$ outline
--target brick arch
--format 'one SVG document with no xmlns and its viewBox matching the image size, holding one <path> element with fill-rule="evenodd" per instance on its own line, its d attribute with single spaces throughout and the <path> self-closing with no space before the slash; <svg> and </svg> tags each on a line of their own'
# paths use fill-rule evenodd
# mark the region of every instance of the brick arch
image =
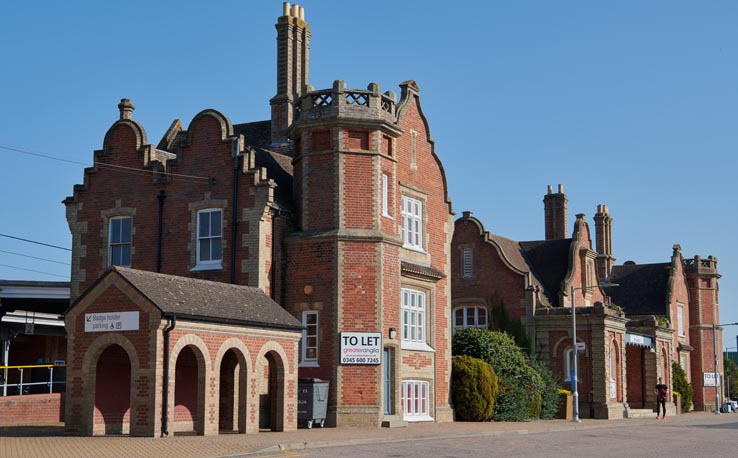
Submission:
<svg viewBox="0 0 738 458">
<path fill-rule="evenodd" d="M 135 150 L 137 151 L 142 147 L 147 144 L 147 135 L 145 130 L 142 125 L 135 121 L 130 119 L 123 119 L 115 122 L 108 130 L 105 135 L 103 143 L 103 151 L 107 151 L 110 150 L 113 133 L 117 128 L 124 126 L 129 128 L 132 132 L 135 138 Z"/>
<path fill-rule="evenodd" d="M 128 338 L 118 333 L 109 333 L 100 336 L 89 345 L 83 358 L 82 371 L 83 389 L 88 395 L 83 398 L 83 415 L 82 426 L 89 435 L 104 433 L 106 431 L 96 429 L 94 419 L 97 377 L 97 368 L 100 357 L 104 351 L 114 345 L 121 347 L 127 355 L 130 363 L 130 388 L 129 397 L 131 401 L 130 412 L 130 424 L 136 424 L 138 411 L 133 408 L 134 392 L 136 385 L 133 381 L 140 370 L 140 361 L 136 349 Z"/>
<path fill-rule="evenodd" d="M 172 394 L 169 399 L 169 407 L 168 411 L 173 413 L 174 419 L 173 423 L 175 433 L 177 429 L 176 405 L 177 393 L 176 373 L 177 363 L 180 355 L 185 348 L 190 348 L 193 352 L 196 360 L 198 373 L 197 388 L 195 395 L 196 399 L 197 413 L 197 417 L 194 421 L 193 425 L 194 431 L 198 434 L 202 435 L 206 433 L 205 428 L 206 423 L 205 419 L 208 412 L 208 407 L 207 386 L 212 374 L 212 360 L 206 344 L 200 337 L 194 334 L 186 334 L 178 339 L 173 347 L 170 355 L 169 374 L 170 384 L 174 383 L 174 390 L 171 390 Z"/>
<path fill-rule="evenodd" d="M 274 431 L 284 431 L 288 423 L 286 420 L 287 414 L 287 400 L 289 395 L 288 390 L 287 376 L 294 373 L 288 372 L 289 364 L 289 359 L 285 350 L 277 342 L 269 341 L 264 344 L 257 355 L 254 366 L 256 373 L 254 382 L 259 383 L 259 377 L 263 375 L 263 370 L 266 364 L 269 368 L 269 377 L 267 381 L 269 387 L 270 417 L 270 429 Z"/>
<path fill-rule="evenodd" d="M 211 117 L 219 124 L 221 133 L 220 134 L 220 140 L 224 141 L 229 138 L 233 137 L 234 133 L 233 129 L 233 125 L 229 118 L 217 110 L 211 109 L 205 109 L 197 114 L 190 123 L 187 129 L 187 145 L 191 145 L 192 143 L 194 127 L 197 123 L 205 117 Z"/>
<path fill-rule="evenodd" d="M 230 430 L 235 425 L 239 433 L 247 432 L 248 408 L 253 405 L 253 396 L 249 387 L 253 382 L 253 368 L 249 351 L 243 340 L 236 338 L 229 338 L 223 342 L 216 355 L 213 366 L 215 376 L 217 381 L 214 386 L 215 398 L 219 404 L 217 409 L 218 415 L 217 423 L 220 430 Z M 224 381 L 222 375 L 222 368 L 226 354 L 232 349 L 241 367 L 238 372 L 238 389 L 235 385 L 235 375 L 231 381 L 233 391 L 226 393 L 221 393 L 221 388 Z M 223 403 L 225 398 L 230 401 L 226 407 Z M 234 407 L 235 401 L 236 394 L 238 398 L 238 404 Z M 224 407 L 229 409 L 224 413 Z"/>
</svg>

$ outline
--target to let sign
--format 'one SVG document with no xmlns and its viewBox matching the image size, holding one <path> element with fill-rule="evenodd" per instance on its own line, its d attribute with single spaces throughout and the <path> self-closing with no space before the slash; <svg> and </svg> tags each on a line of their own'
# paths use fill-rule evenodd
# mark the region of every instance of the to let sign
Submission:
<svg viewBox="0 0 738 458">
<path fill-rule="evenodd" d="M 704 386 L 706 387 L 710 387 L 721 386 L 720 383 L 720 375 L 718 372 L 717 382 L 717 386 L 716 384 L 716 380 L 715 376 L 716 374 L 712 372 L 705 372 L 704 375 Z"/>
<path fill-rule="evenodd" d="M 132 311 L 130 312 L 117 312 L 97 313 L 85 314 L 85 332 L 103 332 L 130 331 L 139 329 L 139 311 Z"/>
<path fill-rule="evenodd" d="M 340 337 L 341 343 L 341 364 L 357 364 L 372 365 L 381 363 L 381 333 L 346 332 L 342 332 Z"/>
</svg>

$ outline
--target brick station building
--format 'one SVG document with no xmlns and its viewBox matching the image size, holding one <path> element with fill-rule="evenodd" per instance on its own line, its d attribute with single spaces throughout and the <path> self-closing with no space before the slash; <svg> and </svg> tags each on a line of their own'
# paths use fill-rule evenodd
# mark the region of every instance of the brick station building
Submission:
<svg viewBox="0 0 738 458">
<path fill-rule="evenodd" d="M 577 308 L 577 342 L 585 348 L 580 352 L 578 386 L 581 417 L 619 418 L 642 415 L 641 409 L 654 410 L 656 401 L 653 389 L 659 376 L 670 387 L 672 382 L 671 363 L 676 360 L 684 368 L 695 390 L 694 405 L 697 410 L 714 410 L 715 387 L 705 386 L 703 374 L 714 372 L 712 323 L 719 323 L 717 258 L 683 259 L 680 245 L 676 245 L 669 263 L 638 265 L 631 261 L 616 266 L 612 248 L 612 218 L 606 205 L 599 205 L 594 218 L 594 235 L 582 213 L 576 216 L 571 237 L 568 237 L 568 200 L 561 185 L 556 193 L 550 186 L 544 198 L 545 240 L 517 242 L 487 231 L 469 211 L 456 221 L 452 249 L 452 300 L 454 328 L 500 326 L 492 318 L 503 308 L 506 316 L 525 330 L 532 353 L 549 362 L 551 369 L 569 386 L 573 367 L 572 304 Z M 619 286 L 599 287 L 603 277 Z M 673 413 L 676 407 L 670 403 L 667 407 Z M 722 364 L 719 360 L 718 372 L 722 373 Z M 722 338 L 718 333 L 718 349 Z"/>
<path fill-rule="evenodd" d="M 145 128 L 133 118 L 134 103 L 121 99 L 118 118 L 105 134 L 102 149 L 94 152 L 95 166 L 84 170 L 84 180 L 64 202 L 73 241 L 71 295 L 75 303 L 68 317 L 70 399 L 67 406 L 68 428 L 78 432 L 126 431 L 147 436 L 165 429 L 154 422 L 165 405 L 174 415 L 175 428 L 209 435 L 221 430 L 254 431 L 267 415 L 272 429 L 296 428 L 294 376 L 330 380 L 327 425 L 395 425 L 410 421 L 451 421 L 454 417 L 449 403 L 451 326 L 449 276 L 453 215 L 443 167 L 436 153 L 415 81 L 402 82 L 399 97 L 371 82 L 365 90 L 349 89 L 342 80 L 320 91 L 309 85 L 311 31 L 300 6 L 287 4 L 277 22 L 277 94 L 270 100 L 272 120 L 236 124 L 218 110 L 206 109 L 195 116 L 186 127 L 176 119 L 157 144 L 149 143 Z M 241 336 L 251 328 L 233 316 L 222 316 L 217 307 L 236 300 L 210 282 L 256 287 L 300 323 L 302 334 L 298 343 L 282 328 L 262 332 L 259 342 Z M 88 375 L 109 365 L 107 358 L 128 360 L 132 377 L 123 390 L 136 386 L 147 400 L 135 400 L 114 420 L 103 414 L 106 400 L 87 393 Z M 168 345 L 162 340 L 172 316 L 184 320 L 173 297 L 152 298 L 133 278 L 152 286 L 161 280 L 179 292 L 180 284 L 196 290 L 207 284 L 213 299 L 199 295 L 198 312 L 172 330 Z M 134 310 L 139 310 L 139 330 L 149 330 L 146 336 L 111 330 L 92 342 L 81 321 L 83 315 Z M 178 344 L 186 348 L 188 378 L 198 384 L 185 407 L 173 399 L 162 402 L 158 390 L 166 386 L 164 363 L 176 368 Z M 225 382 L 218 349 L 225 341 L 242 342 L 227 367 L 235 366 L 246 391 L 245 403 L 224 408 L 216 390 Z M 244 288 L 243 311 L 265 299 Z M 374 344 L 352 350 L 342 347 L 353 338 Z M 367 352 L 373 358 L 343 358 L 353 350 Z M 268 355 L 270 365 L 246 355 Z M 267 317 L 259 316 L 258 325 L 269 328 Z M 280 385 L 270 389 L 276 368 Z M 256 397 L 264 395 L 262 408 L 256 409 Z M 180 418 L 185 409 L 198 415 Z M 283 401 L 271 399 L 276 391 Z"/>
</svg>

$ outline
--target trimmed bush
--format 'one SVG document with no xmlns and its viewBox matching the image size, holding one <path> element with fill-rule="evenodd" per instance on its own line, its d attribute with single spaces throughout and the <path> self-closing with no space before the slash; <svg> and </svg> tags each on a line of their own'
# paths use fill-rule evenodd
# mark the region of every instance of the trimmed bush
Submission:
<svg viewBox="0 0 738 458">
<path fill-rule="evenodd" d="M 672 372 L 673 376 L 672 385 L 672 392 L 677 392 L 681 394 L 681 398 L 682 412 L 687 412 L 691 409 L 693 393 L 693 388 L 687 380 L 685 372 L 678 362 L 674 361 L 672 364 Z"/>
<path fill-rule="evenodd" d="M 498 392 L 498 380 L 491 366 L 482 360 L 466 355 L 452 357 L 452 396 L 457 419 L 463 421 L 487 421 L 491 419 L 494 410 L 495 398 Z"/>
</svg>

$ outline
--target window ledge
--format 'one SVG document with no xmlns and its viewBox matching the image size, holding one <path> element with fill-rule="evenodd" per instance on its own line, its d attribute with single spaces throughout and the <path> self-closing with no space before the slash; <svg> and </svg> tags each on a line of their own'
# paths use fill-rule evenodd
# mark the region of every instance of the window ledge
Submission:
<svg viewBox="0 0 738 458">
<path fill-rule="evenodd" d="M 403 248 L 408 250 L 417 252 L 425 254 L 427 254 L 427 252 L 421 247 L 413 246 L 404 244 L 403 247 Z"/>
<path fill-rule="evenodd" d="M 222 270 L 223 268 L 222 263 L 218 263 L 214 264 L 200 264 L 196 265 L 189 270 L 192 272 L 198 271 L 217 270 Z"/>
<path fill-rule="evenodd" d="M 315 361 L 310 361 L 306 362 L 300 362 L 298 366 L 298 367 L 313 368 L 320 367 L 319 363 Z"/>
<path fill-rule="evenodd" d="M 394 220 L 394 217 L 388 214 L 384 213 L 383 212 L 382 217 L 387 218 L 391 220 Z"/>
<path fill-rule="evenodd" d="M 435 352 L 435 350 L 431 347 L 425 343 L 415 342 L 401 341 L 401 350 L 411 350 L 420 351 Z"/>
<path fill-rule="evenodd" d="M 408 422 L 433 422 L 434 420 L 433 418 L 427 415 L 422 415 L 424 416 L 404 416 L 404 420 Z"/>
</svg>

